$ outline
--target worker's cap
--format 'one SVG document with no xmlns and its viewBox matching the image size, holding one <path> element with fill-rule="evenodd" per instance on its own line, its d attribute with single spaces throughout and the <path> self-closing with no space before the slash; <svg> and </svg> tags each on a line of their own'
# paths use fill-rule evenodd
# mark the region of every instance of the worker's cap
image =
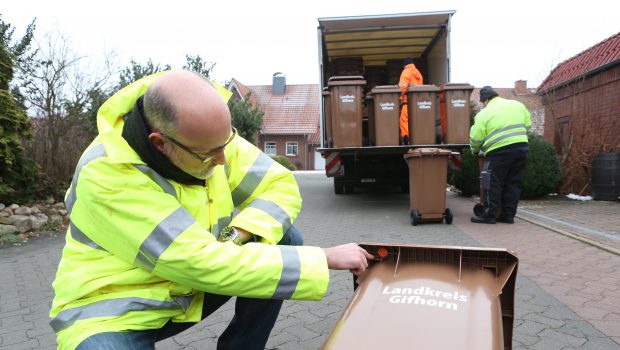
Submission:
<svg viewBox="0 0 620 350">
<path fill-rule="evenodd" d="M 403 63 L 405 66 L 409 64 L 413 64 L 414 63 L 413 58 L 404 58 L 403 61 Z"/>
<path fill-rule="evenodd" d="M 484 102 L 494 97 L 498 96 L 498 93 L 490 86 L 484 86 L 480 91 L 480 102 Z"/>
</svg>

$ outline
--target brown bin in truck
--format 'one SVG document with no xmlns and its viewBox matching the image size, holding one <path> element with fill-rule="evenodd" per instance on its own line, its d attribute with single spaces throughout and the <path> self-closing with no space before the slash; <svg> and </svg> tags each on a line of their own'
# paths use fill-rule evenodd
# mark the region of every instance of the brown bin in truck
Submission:
<svg viewBox="0 0 620 350">
<path fill-rule="evenodd" d="M 327 144 L 326 147 L 331 147 L 333 143 L 332 128 L 331 105 L 331 94 L 328 88 L 326 86 L 323 90 L 322 94 L 324 110 L 325 118 L 325 126 L 324 124 L 325 130 L 326 140 Z"/>
<path fill-rule="evenodd" d="M 429 349 L 480 350 L 511 350 L 514 315 L 514 295 L 518 263 L 518 257 L 505 249 L 417 245 L 377 244 L 360 244 L 365 249 L 375 257 L 364 274 L 354 278 L 355 292 L 322 348 L 326 350 Z"/>
<path fill-rule="evenodd" d="M 398 85 L 384 85 L 375 87 L 371 90 L 374 100 L 374 134 L 373 134 L 376 146 L 388 146 L 399 145 L 399 139 L 400 97 L 401 91 Z"/>
<path fill-rule="evenodd" d="M 450 150 L 434 148 L 421 148 L 410 150 L 403 156 L 405 159 L 409 168 L 410 210 L 410 216 L 411 224 L 414 226 L 421 222 L 441 222 L 445 220 L 446 224 L 451 224 L 453 219 L 453 215 L 450 209 L 446 207 L 446 192 L 448 163 L 448 159 L 451 154 Z"/>
<path fill-rule="evenodd" d="M 363 88 L 366 83 L 362 76 L 336 76 L 329 79 L 328 84 L 331 94 L 331 115 L 332 123 L 333 147 L 362 147 L 362 133 L 363 129 L 362 122 L 362 110 L 363 104 L 362 97 L 362 92 Z"/>
<path fill-rule="evenodd" d="M 367 136 L 369 145 L 374 146 L 375 144 L 375 124 L 374 103 L 374 99 L 370 91 L 365 96 L 365 103 L 367 112 L 368 132 Z"/>
<path fill-rule="evenodd" d="M 436 128 L 438 117 L 437 95 L 440 89 L 433 85 L 416 85 L 409 88 L 407 94 L 407 101 L 410 144 L 415 145 L 428 145 L 436 143 Z"/>
<path fill-rule="evenodd" d="M 470 95 L 474 88 L 471 84 L 465 84 L 451 83 L 441 86 L 439 95 L 440 103 L 441 125 L 443 142 L 447 144 L 469 144 L 470 119 Z"/>
</svg>

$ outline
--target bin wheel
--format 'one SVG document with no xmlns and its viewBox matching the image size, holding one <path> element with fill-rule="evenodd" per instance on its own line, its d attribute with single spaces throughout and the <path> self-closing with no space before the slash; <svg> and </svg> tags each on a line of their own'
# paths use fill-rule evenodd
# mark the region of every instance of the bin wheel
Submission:
<svg viewBox="0 0 620 350">
<path fill-rule="evenodd" d="M 453 221 L 453 215 L 452 211 L 448 208 L 447 207 L 444 213 L 444 217 L 446 225 L 447 224 L 451 224 Z"/>
<path fill-rule="evenodd" d="M 485 208 L 483 204 L 479 203 L 476 203 L 473 208 L 473 211 L 476 216 L 484 216 L 484 212 Z"/>
<path fill-rule="evenodd" d="M 417 210 L 416 209 L 412 209 L 410 213 L 410 220 L 412 225 L 415 226 L 421 221 L 421 217 Z"/>
<path fill-rule="evenodd" d="M 335 194 L 343 194 L 345 189 L 345 188 L 344 184 L 340 183 L 338 183 L 334 182 L 334 190 Z"/>
</svg>

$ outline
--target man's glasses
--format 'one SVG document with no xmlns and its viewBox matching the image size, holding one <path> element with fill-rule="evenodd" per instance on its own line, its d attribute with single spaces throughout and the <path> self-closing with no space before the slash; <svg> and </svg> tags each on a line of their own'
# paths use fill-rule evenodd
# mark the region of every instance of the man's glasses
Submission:
<svg viewBox="0 0 620 350">
<path fill-rule="evenodd" d="M 192 155 L 204 163 L 208 163 L 212 158 L 216 156 L 225 149 L 225 148 L 234 138 L 237 132 L 236 128 L 232 126 L 232 134 L 228 140 L 222 145 L 201 154 L 197 153 L 178 141 L 171 137 L 162 133 L 162 135 L 168 139 L 173 143 L 179 147 Z"/>
</svg>

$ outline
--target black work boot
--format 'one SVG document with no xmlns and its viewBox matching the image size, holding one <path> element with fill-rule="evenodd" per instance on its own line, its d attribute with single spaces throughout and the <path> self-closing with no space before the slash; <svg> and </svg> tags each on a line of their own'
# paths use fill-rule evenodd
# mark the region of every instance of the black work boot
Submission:
<svg viewBox="0 0 620 350">
<path fill-rule="evenodd" d="M 478 216 L 476 215 L 471 217 L 470 221 L 474 223 L 497 224 L 495 218 L 486 216 Z"/>
<path fill-rule="evenodd" d="M 510 224 L 514 224 L 514 218 L 510 217 L 509 217 L 502 216 L 498 217 L 496 221 L 499 222 Z"/>
</svg>

